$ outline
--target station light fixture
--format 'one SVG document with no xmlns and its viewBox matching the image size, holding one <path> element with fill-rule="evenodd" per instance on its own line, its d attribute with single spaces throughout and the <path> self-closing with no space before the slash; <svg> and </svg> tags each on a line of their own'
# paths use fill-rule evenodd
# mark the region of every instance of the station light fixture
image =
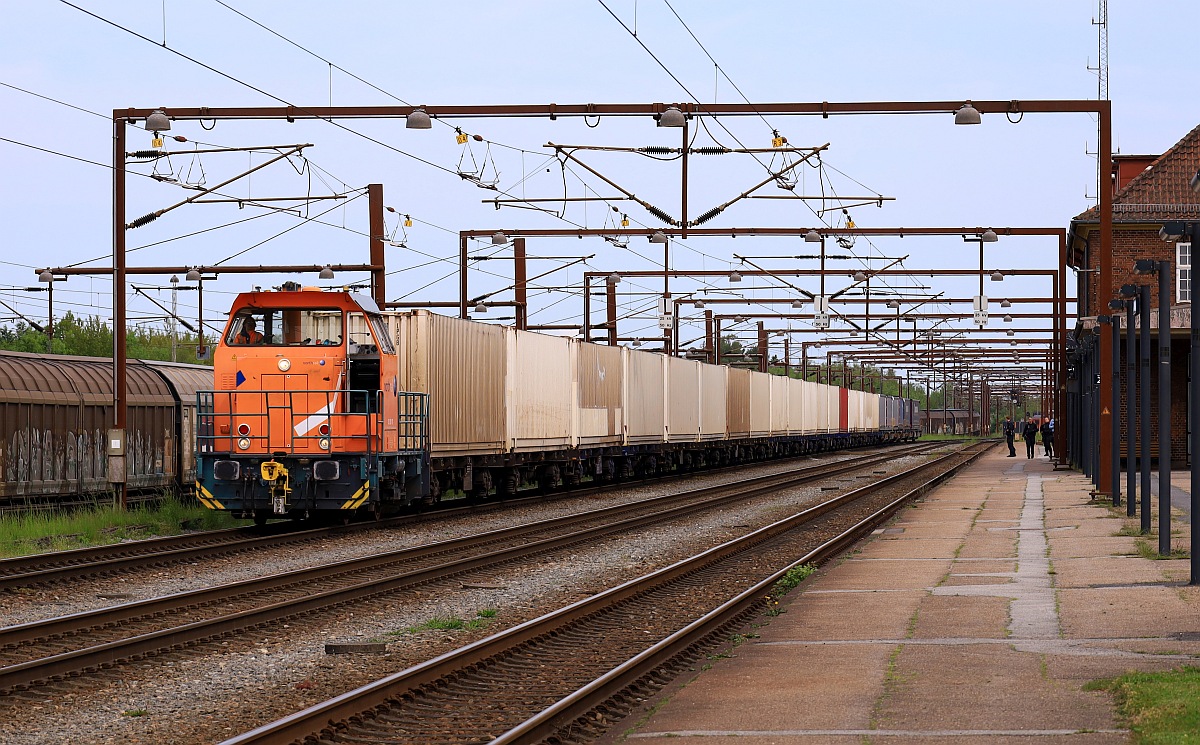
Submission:
<svg viewBox="0 0 1200 745">
<path fill-rule="evenodd" d="M 1000 306 L 1004 308 L 1008 308 L 1012 306 L 1012 302 L 1008 299 L 1003 299 L 1000 304 Z"/>
<path fill-rule="evenodd" d="M 742 315 L 738 315 L 733 318 L 735 323 L 742 323 L 746 321 L 748 319 L 744 316 Z"/>
<path fill-rule="evenodd" d="M 998 237 L 995 231 L 989 228 L 981 234 L 981 239 L 983 243 L 998 242 Z"/>
<path fill-rule="evenodd" d="M 1011 329 L 1008 329 L 1006 333 L 1009 336 L 1015 336 L 1015 330 Z"/>
<path fill-rule="evenodd" d="M 145 128 L 155 133 L 165 131 L 171 131 L 171 124 L 170 120 L 162 109 L 157 109 L 146 118 Z"/>
<path fill-rule="evenodd" d="M 822 242 L 822 238 L 821 234 L 814 229 L 810 229 L 804 236 L 804 241 L 810 243 L 818 243 Z"/>
<path fill-rule="evenodd" d="M 1162 241 L 1171 242 L 1180 240 L 1186 231 L 1186 223 L 1179 221 L 1171 221 L 1163 224 L 1158 232 L 1158 236 Z"/>
<path fill-rule="evenodd" d="M 631 344 L 631 346 L 635 347 L 639 347 L 642 345 L 642 341 L 639 339 L 634 339 Z"/>
<path fill-rule="evenodd" d="M 955 111 L 954 122 L 957 125 L 977 125 L 981 123 L 981 113 L 968 101 Z"/>
<path fill-rule="evenodd" d="M 503 231 L 497 231 L 491 236 L 490 241 L 492 245 L 503 245 L 508 243 L 508 238 Z"/>
<path fill-rule="evenodd" d="M 423 108 L 417 108 L 407 115 L 405 126 L 408 129 L 431 129 L 432 125 L 430 117 Z"/>
<path fill-rule="evenodd" d="M 329 264 L 326 264 L 320 271 L 318 277 L 323 280 L 329 280 L 333 279 L 335 275 L 334 272 Z"/>
<path fill-rule="evenodd" d="M 795 299 L 790 306 L 794 309 L 802 309 L 804 306 L 804 302 L 799 299 Z"/>
<path fill-rule="evenodd" d="M 655 231 L 649 238 L 649 242 L 655 244 L 666 244 L 668 241 L 667 236 L 661 231 Z"/>
<path fill-rule="evenodd" d="M 1118 294 L 1122 299 L 1131 300 L 1139 296 L 1139 286 L 1135 284 L 1124 284 L 1119 289 Z"/>
<path fill-rule="evenodd" d="M 44 283 L 52 283 L 54 280 L 54 275 L 49 269 L 45 269 L 39 273 L 38 277 L 38 281 Z"/>
<path fill-rule="evenodd" d="M 1004 281 L 1004 275 L 1001 271 L 997 270 L 991 273 L 990 277 L 991 281 Z"/>
<path fill-rule="evenodd" d="M 694 308 L 698 309 L 702 309 L 706 306 L 702 299 L 696 299 L 694 302 Z"/>
<path fill-rule="evenodd" d="M 200 272 L 196 267 L 191 267 L 184 277 L 188 281 L 200 281 L 202 277 Z"/>
<path fill-rule="evenodd" d="M 1108 301 L 1108 308 L 1112 311 L 1121 311 L 1126 309 L 1126 301 L 1122 299 L 1119 298 Z"/>
<path fill-rule="evenodd" d="M 868 279 L 868 275 L 861 271 L 858 271 L 853 274 L 853 278 L 855 282 L 861 282 Z"/>
<path fill-rule="evenodd" d="M 488 306 L 481 300 L 476 303 L 473 309 L 473 313 L 488 313 Z"/>
<path fill-rule="evenodd" d="M 615 271 L 606 277 L 606 283 L 614 285 L 619 284 L 623 278 L 619 273 Z"/>
<path fill-rule="evenodd" d="M 1003 322 L 1007 323 L 1011 323 L 1013 319 L 1011 315 L 1005 315 L 1003 318 Z"/>
<path fill-rule="evenodd" d="M 730 273 L 729 278 L 729 282 L 742 282 L 742 275 L 735 270 Z"/>
<path fill-rule="evenodd" d="M 1138 259 L 1135 261 L 1134 270 L 1135 274 L 1142 275 L 1146 275 L 1155 274 L 1158 270 L 1158 261 L 1150 259 Z"/>
<path fill-rule="evenodd" d="M 656 126 L 663 127 L 682 128 L 685 124 L 686 118 L 680 109 L 676 106 L 668 106 L 658 117 Z"/>
<path fill-rule="evenodd" d="M 897 299 L 888 300 L 887 307 L 893 309 L 899 309 L 901 304 Z"/>
</svg>

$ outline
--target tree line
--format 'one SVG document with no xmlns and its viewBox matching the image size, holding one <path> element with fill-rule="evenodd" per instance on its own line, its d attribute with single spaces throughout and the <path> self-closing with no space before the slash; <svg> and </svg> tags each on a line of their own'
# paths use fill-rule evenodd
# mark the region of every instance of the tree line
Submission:
<svg viewBox="0 0 1200 745">
<path fill-rule="evenodd" d="M 47 335 L 21 320 L 12 325 L 0 323 L 0 349 L 8 351 L 95 357 L 111 357 L 113 352 L 113 332 L 109 325 L 96 316 L 81 318 L 69 312 L 53 324 L 53 340 L 48 340 Z M 172 335 L 169 330 L 152 326 L 133 326 L 128 329 L 126 336 L 126 353 L 129 358 L 135 359 L 172 361 Z M 211 365 L 211 360 L 201 360 L 196 357 L 197 341 L 196 334 L 181 334 L 175 337 L 174 358 L 177 362 Z"/>
</svg>

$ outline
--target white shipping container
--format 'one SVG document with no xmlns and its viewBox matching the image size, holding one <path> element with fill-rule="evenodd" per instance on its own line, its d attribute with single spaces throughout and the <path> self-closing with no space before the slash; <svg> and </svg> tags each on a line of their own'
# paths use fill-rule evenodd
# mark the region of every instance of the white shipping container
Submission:
<svg viewBox="0 0 1200 745">
<path fill-rule="evenodd" d="M 661 443 L 665 440 L 666 424 L 665 393 L 666 389 L 664 355 L 641 352 L 625 349 L 625 359 L 626 398 L 624 404 L 626 415 L 626 442 L 631 444 L 640 443 Z"/>
<path fill-rule="evenodd" d="M 789 430 L 789 405 L 788 380 L 782 376 L 768 375 L 771 393 L 771 408 L 770 418 L 772 435 L 786 435 Z"/>
<path fill-rule="evenodd" d="M 573 426 L 575 411 L 575 371 L 571 339 L 545 335 L 506 328 L 509 353 L 508 380 L 508 424 L 511 449 L 519 453 L 574 445 Z"/>
<path fill-rule="evenodd" d="M 418 310 L 410 313 L 388 315 L 399 358 L 398 387 L 402 390 L 429 394 L 429 430 L 431 453 L 434 457 L 501 453 L 506 450 L 508 438 L 505 404 L 505 380 L 507 368 L 507 348 L 504 329 Z"/>
<path fill-rule="evenodd" d="M 576 351 L 577 368 L 576 381 L 577 390 L 576 427 L 576 438 L 579 446 L 618 445 L 623 444 L 624 430 L 624 359 L 621 347 L 587 344 L 578 341 Z"/>
<path fill-rule="evenodd" d="M 804 432 L 804 390 L 803 381 L 798 379 L 786 378 L 787 384 L 788 427 L 789 434 L 800 434 Z"/>
<path fill-rule="evenodd" d="M 750 437 L 764 437 L 771 434 L 771 389 L 770 376 L 764 373 L 750 370 Z"/>
<path fill-rule="evenodd" d="M 700 425 L 700 362 L 677 357 L 666 357 L 668 376 L 668 398 L 670 405 L 667 416 L 667 439 L 671 442 L 694 442 L 699 439 Z"/>
<path fill-rule="evenodd" d="M 721 440 L 727 436 L 728 386 L 727 380 L 729 367 L 703 364 L 700 367 L 700 439 L 705 440 Z"/>
</svg>

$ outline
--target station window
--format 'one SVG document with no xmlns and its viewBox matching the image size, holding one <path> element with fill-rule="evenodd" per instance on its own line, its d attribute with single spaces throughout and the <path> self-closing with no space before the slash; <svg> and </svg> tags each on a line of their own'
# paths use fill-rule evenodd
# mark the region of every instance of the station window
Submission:
<svg viewBox="0 0 1200 745">
<path fill-rule="evenodd" d="M 343 315 L 341 310 L 331 309 L 243 308 L 235 313 L 226 340 L 226 345 L 237 346 L 256 345 L 279 346 L 341 346 L 343 342 Z"/>
<path fill-rule="evenodd" d="M 1191 242 L 1176 243 L 1176 302 L 1190 302 L 1190 291 L 1191 287 L 1190 278 L 1191 264 L 1190 266 Z"/>
</svg>

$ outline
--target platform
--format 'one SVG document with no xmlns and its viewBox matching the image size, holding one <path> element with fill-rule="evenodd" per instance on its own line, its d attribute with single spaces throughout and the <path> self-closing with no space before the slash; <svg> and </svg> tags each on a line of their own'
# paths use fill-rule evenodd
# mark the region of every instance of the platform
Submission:
<svg viewBox="0 0 1200 745">
<path fill-rule="evenodd" d="M 615 729 L 632 743 L 769 745 L 935 743 L 1125 743 L 1129 737 L 1106 693 L 1083 691 L 1086 682 L 1135 670 L 1162 670 L 1195 663 L 1200 652 L 1200 588 L 1187 586 L 1188 560 L 1153 560 L 1139 557 L 1138 536 L 1122 535 L 1137 522 L 1089 500 L 1090 481 L 1073 471 L 1054 471 L 1047 458 L 1009 458 L 999 446 L 894 519 L 842 559 L 823 568 L 783 601 L 784 614 L 762 619 L 749 638 L 664 690 L 655 711 L 635 726 L 640 711 Z M 1176 523 L 1175 546 L 1187 549 L 1187 524 Z"/>
</svg>

